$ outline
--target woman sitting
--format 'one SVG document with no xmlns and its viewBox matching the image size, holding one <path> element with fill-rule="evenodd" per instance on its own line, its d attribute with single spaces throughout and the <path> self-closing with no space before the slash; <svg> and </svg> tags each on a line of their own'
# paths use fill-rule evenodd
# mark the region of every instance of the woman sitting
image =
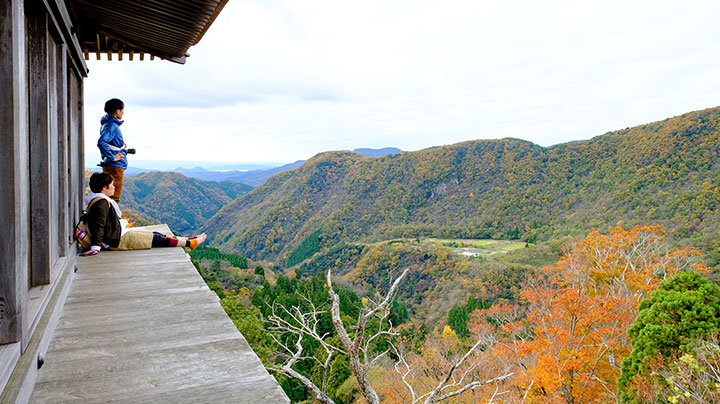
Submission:
<svg viewBox="0 0 720 404">
<path fill-rule="evenodd" d="M 104 172 L 98 172 L 91 175 L 89 182 L 91 192 L 85 198 L 85 202 L 89 207 L 87 213 L 87 224 L 91 245 L 89 250 L 80 255 L 84 256 L 97 255 L 102 248 L 117 250 L 125 250 L 148 249 L 154 247 L 187 247 L 193 249 L 204 242 L 206 238 L 205 233 L 189 238 L 166 235 L 156 232 L 133 230 L 124 232 L 120 222 L 121 212 L 116 202 L 109 197 L 114 195 L 115 189 L 112 177 Z"/>
</svg>

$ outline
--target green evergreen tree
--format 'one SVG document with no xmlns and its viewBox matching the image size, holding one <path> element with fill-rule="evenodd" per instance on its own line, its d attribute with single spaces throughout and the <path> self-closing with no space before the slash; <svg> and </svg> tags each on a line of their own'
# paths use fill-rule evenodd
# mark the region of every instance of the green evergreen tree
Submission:
<svg viewBox="0 0 720 404">
<path fill-rule="evenodd" d="M 490 303 L 480 299 L 476 299 L 469 295 L 467 302 L 464 306 L 456 305 L 449 311 L 448 316 L 447 325 L 456 332 L 457 335 L 461 337 L 466 337 L 469 333 L 467 326 L 470 313 L 477 309 L 485 309 L 490 307 Z"/>
<path fill-rule="evenodd" d="M 718 332 L 720 328 L 720 287 L 694 271 L 682 271 L 673 278 L 664 280 L 655 292 L 640 304 L 638 317 L 628 330 L 633 347 L 629 357 L 622 362 L 622 373 L 617 384 L 621 399 L 628 402 L 642 402 L 644 398 L 638 397 L 634 384 L 638 377 L 652 377 L 649 362 L 655 360 L 659 357 L 668 358 L 691 351 L 693 344 L 696 340 Z"/>
</svg>

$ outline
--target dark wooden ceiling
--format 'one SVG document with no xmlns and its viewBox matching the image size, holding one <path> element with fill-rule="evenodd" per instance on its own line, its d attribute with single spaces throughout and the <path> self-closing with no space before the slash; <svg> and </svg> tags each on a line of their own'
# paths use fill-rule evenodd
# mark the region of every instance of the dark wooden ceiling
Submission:
<svg viewBox="0 0 720 404">
<path fill-rule="evenodd" d="M 228 0 L 69 0 L 71 10 L 78 24 L 78 35 L 86 60 L 94 52 L 99 60 L 102 54 L 107 54 L 110 61 L 115 54 L 119 60 L 143 59 L 147 53 L 151 58 L 157 57 L 179 63 L 185 63 L 188 49 L 199 42 Z"/>
</svg>

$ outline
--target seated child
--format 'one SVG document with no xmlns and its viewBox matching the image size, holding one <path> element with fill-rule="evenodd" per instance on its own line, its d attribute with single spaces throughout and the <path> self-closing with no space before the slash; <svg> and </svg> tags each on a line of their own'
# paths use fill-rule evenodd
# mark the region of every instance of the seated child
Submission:
<svg viewBox="0 0 720 404">
<path fill-rule="evenodd" d="M 124 232 L 120 222 L 121 212 L 116 202 L 110 198 L 114 194 L 115 190 L 112 177 L 105 172 L 97 172 L 92 174 L 89 181 L 91 191 L 85 198 L 86 205 L 91 205 L 87 213 L 87 225 L 92 247 L 80 255 L 84 256 L 97 255 L 102 248 L 117 250 L 124 250 L 147 249 L 154 247 L 188 247 L 192 249 L 203 243 L 206 239 L 205 233 L 192 237 L 176 237 L 155 232 L 135 230 Z"/>
</svg>

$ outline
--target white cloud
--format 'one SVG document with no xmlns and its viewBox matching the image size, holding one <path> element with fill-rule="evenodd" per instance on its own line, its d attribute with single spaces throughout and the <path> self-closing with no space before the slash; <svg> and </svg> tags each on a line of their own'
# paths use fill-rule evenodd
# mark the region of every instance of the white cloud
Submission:
<svg viewBox="0 0 720 404">
<path fill-rule="evenodd" d="M 125 140 L 147 159 L 289 162 L 327 150 L 393 146 L 409 150 L 479 138 L 518 137 L 543 145 L 589 138 L 605 132 L 717 105 L 720 93 L 720 25 L 716 23 L 720 2 L 622 1 L 586 2 L 574 1 L 508 2 L 486 1 L 264 1 L 236 0 L 229 2 L 184 66 L 163 62 L 89 62 L 91 72 L 86 84 L 87 147 L 89 155 L 95 155 L 96 130 L 105 99 L 117 96 L 126 102 Z"/>
</svg>

